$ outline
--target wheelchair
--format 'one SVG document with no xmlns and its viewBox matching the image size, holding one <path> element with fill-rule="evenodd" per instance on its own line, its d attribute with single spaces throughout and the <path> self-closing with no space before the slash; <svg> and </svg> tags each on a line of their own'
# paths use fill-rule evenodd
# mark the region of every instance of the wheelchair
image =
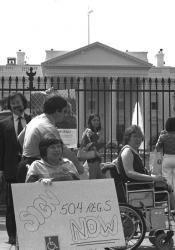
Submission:
<svg viewBox="0 0 175 250">
<path fill-rule="evenodd" d="M 172 220 L 174 221 L 173 213 L 171 215 L 170 205 L 170 201 L 169 192 L 163 190 L 159 191 L 155 191 L 154 184 L 153 182 L 139 182 L 135 183 L 131 182 L 124 183 L 121 181 L 121 177 L 116 167 L 113 163 L 102 163 L 102 171 L 106 178 L 113 178 L 115 185 L 119 203 L 119 206 L 123 228 L 126 245 L 125 249 L 130 250 L 137 249 L 145 238 L 148 238 L 151 243 L 155 246 L 157 250 L 171 250 L 174 244 L 173 237 L 174 233 L 172 229 Z M 113 248 L 106 248 L 106 250 L 113 249 L 120 249 L 119 247 Z"/>
</svg>

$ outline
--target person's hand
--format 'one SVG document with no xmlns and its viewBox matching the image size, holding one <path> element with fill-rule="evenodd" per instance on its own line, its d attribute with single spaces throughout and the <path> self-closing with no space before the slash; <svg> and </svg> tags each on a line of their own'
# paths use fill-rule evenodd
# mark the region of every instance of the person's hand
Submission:
<svg viewBox="0 0 175 250">
<path fill-rule="evenodd" d="M 85 148 L 86 151 L 88 151 L 90 147 L 95 143 L 91 142 L 87 144 Z"/>
<path fill-rule="evenodd" d="M 51 185 L 52 183 L 52 179 L 50 178 L 43 178 L 39 181 L 45 185 Z"/>
<path fill-rule="evenodd" d="M 155 175 L 154 178 L 155 181 L 160 182 L 167 182 L 166 178 L 162 176 L 158 175 Z"/>
<path fill-rule="evenodd" d="M 160 135 L 163 135 L 167 133 L 167 131 L 166 130 L 162 130 L 160 133 Z"/>
<path fill-rule="evenodd" d="M 86 132 L 87 137 L 90 139 L 90 138 L 94 133 L 91 129 L 87 129 Z"/>
<path fill-rule="evenodd" d="M 167 181 L 164 177 L 160 176 L 155 176 L 154 181 L 155 187 L 160 188 L 168 189 L 167 188 L 168 186 Z"/>
</svg>

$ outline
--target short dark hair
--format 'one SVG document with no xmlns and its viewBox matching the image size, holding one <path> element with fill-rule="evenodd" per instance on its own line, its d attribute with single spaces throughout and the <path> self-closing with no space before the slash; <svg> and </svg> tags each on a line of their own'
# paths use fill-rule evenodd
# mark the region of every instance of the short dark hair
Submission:
<svg viewBox="0 0 175 250">
<path fill-rule="evenodd" d="M 63 150 L 63 143 L 61 139 L 59 139 L 51 137 L 46 137 L 42 139 L 39 144 L 39 149 L 41 158 L 45 159 L 47 156 L 47 150 L 50 145 L 60 144 L 58 143 L 60 143 Z"/>
<path fill-rule="evenodd" d="M 14 92 L 12 93 L 8 96 L 7 103 L 7 107 L 10 111 L 11 109 L 11 107 L 10 102 L 15 98 L 18 96 L 20 97 L 23 103 L 24 109 L 28 108 L 27 107 L 27 104 L 28 102 L 26 98 L 22 93 L 18 92 Z"/>
<path fill-rule="evenodd" d="M 142 140 L 144 140 L 144 136 L 141 130 L 140 126 L 136 125 L 131 125 L 130 127 L 126 128 L 123 138 L 123 144 L 126 145 L 129 141 L 133 133 L 134 134 L 139 133 L 142 138 Z"/>
<path fill-rule="evenodd" d="M 166 120 L 165 127 L 166 131 L 170 132 L 175 131 L 175 117 L 170 117 Z"/>
<path fill-rule="evenodd" d="M 44 101 L 43 112 L 47 114 L 52 114 L 56 112 L 57 111 L 61 112 L 63 108 L 65 108 L 67 105 L 67 101 L 62 97 L 57 95 L 53 95 L 53 96 L 46 98 L 45 103 Z"/>
<path fill-rule="evenodd" d="M 98 117 L 99 121 L 99 125 L 98 128 L 95 129 L 98 131 L 102 130 L 101 129 L 101 123 L 100 116 L 97 114 L 90 114 L 89 118 L 88 119 L 88 128 L 90 128 L 94 133 L 94 127 L 92 125 L 92 119 L 95 119 L 93 118 Z"/>
</svg>

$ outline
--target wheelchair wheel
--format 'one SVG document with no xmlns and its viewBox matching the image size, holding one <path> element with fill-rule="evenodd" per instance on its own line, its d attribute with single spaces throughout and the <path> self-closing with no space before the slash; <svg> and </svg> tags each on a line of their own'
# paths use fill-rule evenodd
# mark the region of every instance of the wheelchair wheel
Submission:
<svg viewBox="0 0 175 250">
<path fill-rule="evenodd" d="M 163 233 L 165 232 L 162 230 L 152 230 L 151 232 L 150 230 L 149 236 L 149 240 L 151 244 L 155 245 L 155 238 L 156 238 L 158 234 Z"/>
<path fill-rule="evenodd" d="M 133 250 L 138 248 L 138 247 L 142 242 L 145 236 L 146 230 L 146 226 L 144 218 L 141 212 L 136 209 L 130 205 L 126 204 L 119 204 L 120 213 L 123 226 L 125 240 L 126 242 L 126 249 L 129 250 Z"/>
<path fill-rule="evenodd" d="M 156 247 L 156 249 L 161 250 L 169 250 L 173 249 L 174 242 L 172 238 L 170 238 L 168 242 L 165 242 L 166 235 L 167 234 L 163 232 L 163 233 L 158 234 L 156 238 L 155 237 L 155 241 L 154 243 Z"/>
<path fill-rule="evenodd" d="M 155 232 L 154 230 L 152 231 L 150 231 L 149 235 L 149 239 L 150 243 L 154 245 L 155 243 L 155 237 L 153 237 L 153 236 Z"/>
</svg>

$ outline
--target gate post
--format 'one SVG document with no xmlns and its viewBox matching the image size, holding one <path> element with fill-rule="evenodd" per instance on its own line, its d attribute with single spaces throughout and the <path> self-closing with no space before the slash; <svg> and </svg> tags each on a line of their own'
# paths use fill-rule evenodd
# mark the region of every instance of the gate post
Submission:
<svg viewBox="0 0 175 250">
<path fill-rule="evenodd" d="M 29 82 L 29 89 L 32 90 L 34 89 L 33 84 L 35 74 L 36 76 L 36 72 L 37 71 L 33 72 L 33 67 L 30 67 L 29 72 L 26 71 L 26 75 L 28 76 Z"/>
</svg>

